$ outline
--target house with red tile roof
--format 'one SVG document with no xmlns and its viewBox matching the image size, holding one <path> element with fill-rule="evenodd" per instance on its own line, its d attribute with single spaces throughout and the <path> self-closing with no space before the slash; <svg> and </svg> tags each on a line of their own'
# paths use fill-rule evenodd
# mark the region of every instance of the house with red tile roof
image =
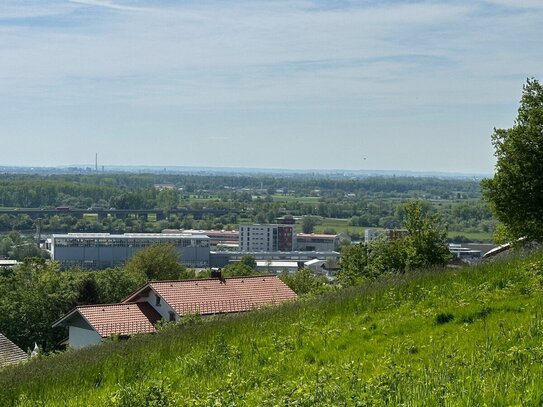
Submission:
<svg viewBox="0 0 543 407">
<path fill-rule="evenodd" d="M 68 326 L 69 330 L 69 334 L 67 343 L 73 348 L 79 348 L 90 345 L 99 343 L 104 339 L 113 336 L 128 336 L 139 333 L 151 333 L 155 332 L 155 323 L 161 319 L 160 314 L 153 309 L 148 303 L 142 302 L 140 303 L 131 303 L 96 305 L 78 306 L 53 324 L 53 327 L 64 326 Z"/>
<path fill-rule="evenodd" d="M 296 299 L 297 295 L 276 276 L 249 276 L 251 277 L 217 278 L 176 281 L 151 281 L 131 294 L 119 304 L 84 306 L 77 307 L 52 325 L 55 326 L 67 325 L 69 329 L 68 343 L 73 349 L 97 343 L 112 335 L 127 336 L 138 333 L 155 333 L 155 325 L 158 320 L 177 321 L 189 314 L 207 315 L 243 312 Z"/>
<path fill-rule="evenodd" d="M 4 367 L 8 365 L 18 363 L 28 359 L 28 354 L 21 349 L 6 337 L 0 333 L 0 368 Z"/>
</svg>

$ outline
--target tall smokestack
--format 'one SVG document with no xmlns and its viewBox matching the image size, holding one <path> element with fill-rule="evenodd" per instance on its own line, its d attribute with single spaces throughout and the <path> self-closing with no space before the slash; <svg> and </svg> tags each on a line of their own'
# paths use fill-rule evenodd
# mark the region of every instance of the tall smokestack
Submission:
<svg viewBox="0 0 543 407">
<path fill-rule="evenodd" d="M 95 171 L 98 172 L 98 155 L 96 151 L 95 156 Z"/>
</svg>

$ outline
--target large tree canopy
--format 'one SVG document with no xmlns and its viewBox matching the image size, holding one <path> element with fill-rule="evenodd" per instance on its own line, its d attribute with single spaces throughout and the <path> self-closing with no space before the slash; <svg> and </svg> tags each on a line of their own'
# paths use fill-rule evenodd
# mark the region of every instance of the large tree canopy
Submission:
<svg viewBox="0 0 543 407">
<path fill-rule="evenodd" d="M 530 78 L 524 86 L 517 117 L 512 128 L 508 129 L 494 129 L 492 141 L 497 159 L 495 174 L 492 179 L 485 179 L 482 183 L 484 196 L 488 200 L 495 215 L 506 227 L 511 238 L 526 237 L 531 240 L 543 240 L 543 88 L 537 80 Z"/>
<path fill-rule="evenodd" d="M 180 262 L 180 255 L 173 244 L 156 244 L 142 249 L 133 255 L 126 263 L 124 268 L 127 273 L 140 274 L 146 280 L 176 280 L 184 277 L 186 269 Z"/>
</svg>

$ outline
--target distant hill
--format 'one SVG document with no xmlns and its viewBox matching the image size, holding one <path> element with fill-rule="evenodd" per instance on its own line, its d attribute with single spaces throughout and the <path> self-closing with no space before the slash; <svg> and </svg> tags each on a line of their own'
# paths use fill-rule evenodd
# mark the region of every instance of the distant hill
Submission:
<svg viewBox="0 0 543 407">
<path fill-rule="evenodd" d="M 258 406 L 291 405 L 303 406 L 358 405 L 539 405 L 543 394 L 543 256 L 541 252 L 527 257 L 462 269 L 430 270 L 414 274 L 387 277 L 365 286 L 300 300 L 295 303 L 236 316 L 196 322 L 166 330 L 156 335 L 147 335 L 33 361 L 25 365 L 4 370 L 0 376 L 0 405 L 136 406 L 141 405 L 233 406 L 241 405 Z"/>
</svg>

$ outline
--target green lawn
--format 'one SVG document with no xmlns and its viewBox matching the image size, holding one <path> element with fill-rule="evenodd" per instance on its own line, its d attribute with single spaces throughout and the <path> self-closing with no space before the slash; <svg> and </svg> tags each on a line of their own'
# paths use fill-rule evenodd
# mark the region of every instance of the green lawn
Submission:
<svg viewBox="0 0 543 407">
<path fill-rule="evenodd" d="M 155 335 L 143 335 L 130 340 L 57 355 L 3 371 L 0 377 L 0 406 L 138 406 L 142 405 L 225 406 L 465 406 L 540 405 L 543 398 L 543 254 L 539 253 L 529 258 L 457 269 L 435 270 L 399 276 L 390 276 L 364 286 L 299 300 L 295 303 L 236 316 L 223 317 L 171 329 Z"/>
</svg>

